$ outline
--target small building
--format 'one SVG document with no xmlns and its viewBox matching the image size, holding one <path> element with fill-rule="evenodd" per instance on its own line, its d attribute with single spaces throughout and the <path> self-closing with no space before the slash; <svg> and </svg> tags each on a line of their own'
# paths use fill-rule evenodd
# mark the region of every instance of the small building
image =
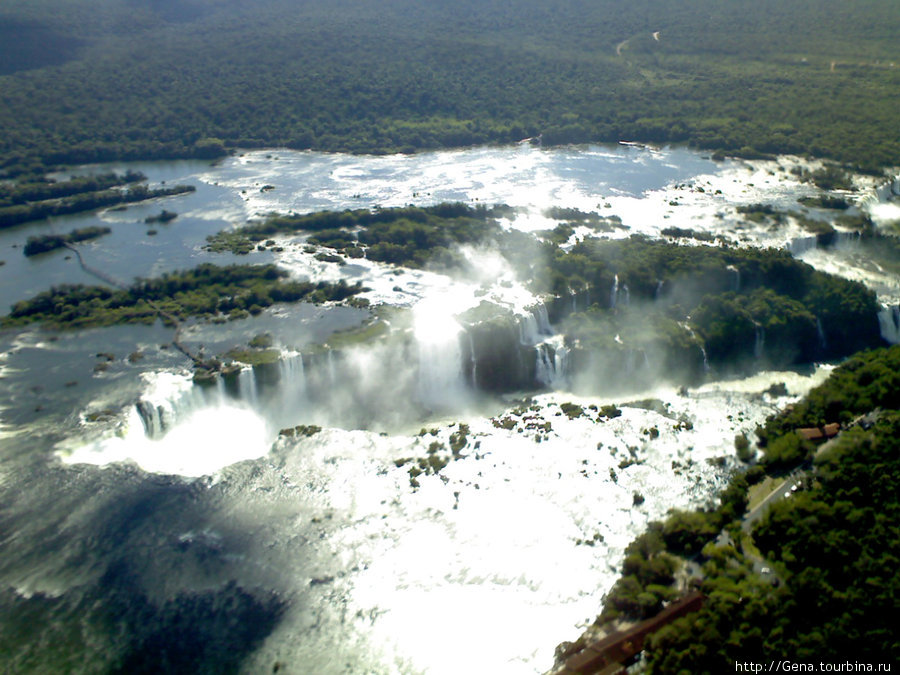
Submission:
<svg viewBox="0 0 900 675">
<path fill-rule="evenodd" d="M 795 430 L 803 439 L 816 443 L 822 443 L 838 435 L 841 427 L 839 423 L 830 423 L 822 427 L 800 428 Z"/>
</svg>

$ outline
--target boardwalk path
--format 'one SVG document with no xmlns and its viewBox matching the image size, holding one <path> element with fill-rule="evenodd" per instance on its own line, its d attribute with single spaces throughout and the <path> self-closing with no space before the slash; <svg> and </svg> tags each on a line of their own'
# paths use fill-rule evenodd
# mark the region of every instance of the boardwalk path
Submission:
<svg viewBox="0 0 900 675">
<path fill-rule="evenodd" d="M 146 299 L 147 304 L 164 320 L 175 326 L 175 333 L 172 343 L 174 347 L 188 358 L 196 365 L 203 365 L 203 360 L 186 346 L 181 339 L 181 335 L 183 328 L 183 322 L 177 317 L 161 307 L 154 300 Z M 82 254 L 75 246 L 68 243 L 64 246 L 75 254 L 82 269 L 88 274 L 113 287 L 123 290 L 128 290 L 127 284 L 98 269 L 91 266 L 86 263 Z"/>
</svg>

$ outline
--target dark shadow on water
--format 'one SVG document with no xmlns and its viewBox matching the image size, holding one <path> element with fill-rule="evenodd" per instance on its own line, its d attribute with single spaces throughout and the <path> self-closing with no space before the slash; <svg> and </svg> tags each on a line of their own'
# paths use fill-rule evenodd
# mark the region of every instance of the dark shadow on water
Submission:
<svg viewBox="0 0 900 675">
<path fill-rule="evenodd" d="M 236 673 L 245 658 L 255 650 L 279 623 L 288 603 L 269 591 L 243 589 L 233 581 L 218 590 L 180 593 L 159 606 L 149 602 L 145 596 L 131 593 L 131 576 L 125 564 L 111 566 L 103 581 L 113 590 L 106 611 L 120 616 L 116 628 L 123 629 L 130 639 L 124 652 L 110 668 L 112 673 Z"/>
</svg>

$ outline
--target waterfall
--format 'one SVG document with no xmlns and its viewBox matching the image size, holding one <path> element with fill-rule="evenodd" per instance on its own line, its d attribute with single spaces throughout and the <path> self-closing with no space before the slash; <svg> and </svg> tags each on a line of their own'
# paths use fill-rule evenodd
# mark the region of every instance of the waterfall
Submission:
<svg viewBox="0 0 900 675">
<path fill-rule="evenodd" d="M 564 345 L 560 344 L 555 350 L 554 355 L 555 377 L 553 382 L 554 386 L 562 383 L 566 380 L 568 373 L 568 350 Z"/>
<path fill-rule="evenodd" d="M 279 362 L 278 393 L 277 399 L 283 412 L 289 420 L 295 417 L 298 412 L 308 407 L 307 384 L 305 368 L 302 353 L 285 353 Z"/>
<path fill-rule="evenodd" d="M 624 305 L 627 306 L 630 304 L 630 292 L 629 288 L 627 284 L 623 284 L 624 300 Z"/>
<path fill-rule="evenodd" d="M 827 349 L 827 342 L 821 319 L 817 315 L 816 320 L 817 333 L 818 335 L 820 348 L 824 350 Z"/>
<path fill-rule="evenodd" d="M 564 345 L 562 336 L 554 336 L 554 338 L 535 346 L 536 358 L 535 379 L 540 385 L 556 389 L 564 385 L 568 374 L 568 350 Z"/>
<path fill-rule="evenodd" d="M 306 392 L 306 384 L 305 369 L 302 354 L 298 353 L 289 353 L 283 355 L 279 363 L 279 379 L 282 390 L 288 390 L 295 391 L 305 396 Z"/>
<path fill-rule="evenodd" d="M 536 319 L 533 314 L 528 314 L 517 316 L 517 320 L 519 331 L 519 342 L 523 345 L 528 345 L 536 343 L 539 332 Z"/>
<path fill-rule="evenodd" d="M 238 378 L 238 395 L 241 400 L 255 407 L 258 403 L 258 387 L 255 373 L 252 367 L 247 366 L 241 369 Z M 217 379 L 221 381 L 221 377 Z"/>
<path fill-rule="evenodd" d="M 802 237 L 790 241 L 784 246 L 790 251 L 793 256 L 797 257 L 811 250 L 818 248 L 827 248 L 854 243 L 856 243 L 861 239 L 862 233 L 858 231 L 834 231 L 830 234 Z"/>
<path fill-rule="evenodd" d="M 726 269 L 734 273 L 734 281 L 732 290 L 735 292 L 740 292 L 741 282 L 740 270 L 734 265 L 727 265 Z"/>
<path fill-rule="evenodd" d="M 162 407 L 143 400 L 134 405 L 145 430 L 145 435 L 150 438 L 158 438 L 162 436 L 166 428 L 166 423 L 164 417 L 164 411 Z"/>
<path fill-rule="evenodd" d="M 334 358 L 334 351 L 329 348 L 327 355 L 327 362 L 329 378 L 329 382 L 332 387 L 336 385 L 336 376 Z"/>
<path fill-rule="evenodd" d="M 841 232 L 839 231 L 835 233 L 834 245 L 857 244 L 862 238 L 862 231 Z"/>
<path fill-rule="evenodd" d="M 616 308 L 618 298 L 619 286 L 619 281 L 618 274 L 615 274 L 613 284 L 610 293 L 610 308 L 612 309 Z"/>
<path fill-rule="evenodd" d="M 755 333 L 754 356 L 756 359 L 760 359 L 763 355 L 765 346 L 765 335 L 763 327 L 759 324 L 755 324 Z"/>
<path fill-rule="evenodd" d="M 470 382 L 473 387 L 477 387 L 477 363 L 473 338 L 470 332 L 466 331 L 466 335 L 468 340 L 470 363 Z"/>
<path fill-rule="evenodd" d="M 814 236 L 795 238 L 785 245 L 785 246 L 795 258 L 809 251 L 817 248 L 817 238 Z"/>
<path fill-rule="evenodd" d="M 417 354 L 417 391 L 419 399 L 426 406 L 437 408 L 448 406 L 460 401 L 466 391 L 463 372 L 461 341 L 462 328 L 439 301 L 427 301 L 417 305 L 414 311 L 414 332 Z"/>
<path fill-rule="evenodd" d="M 636 360 L 635 351 L 632 349 L 628 349 L 626 353 L 625 360 L 625 372 L 627 376 L 633 376 L 635 371 Z"/>
<path fill-rule="evenodd" d="M 544 304 L 540 304 L 535 307 L 533 311 L 537 319 L 540 333 L 546 335 L 551 335 L 553 332 L 550 325 L 548 312 L 546 307 Z"/>
<path fill-rule="evenodd" d="M 891 344 L 900 344 L 900 305 L 893 305 L 895 306 L 885 307 L 878 313 L 881 335 L 884 340 Z"/>
<path fill-rule="evenodd" d="M 224 386 L 218 386 L 214 389 L 195 385 L 189 377 L 172 373 L 158 373 L 153 381 L 152 385 L 135 405 L 134 409 L 142 424 L 145 438 L 159 439 L 182 421 L 198 411 L 209 406 L 220 405 L 227 400 L 224 394 Z"/>
<path fill-rule="evenodd" d="M 536 368 L 535 375 L 537 382 L 543 386 L 551 386 L 555 375 L 555 369 L 553 349 L 550 345 L 545 343 L 536 346 Z"/>
<path fill-rule="evenodd" d="M 547 336 L 553 334 L 549 321 L 546 307 L 542 303 L 531 308 L 525 313 L 521 314 L 516 317 L 518 323 L 520 344 L 525 345 L 534 345 L 541 341 L 541 336 Z"/>
<path fill-rule="evenodd" d="M 702 359 L 703 372 L 708 373 L 710 369 L 708 361 L 708 356 L 706 351 L 704 342 L 700 339 L 698 337 L 690 325 L 687 321 L 679 322 L 680 326 L 687 331 L 690 336 L 697 342 Z"/>
<path fill-rule="evenodd" d="M 663 280 L 659 280 L 657 284 L 654 296 L 654 299 L 657 300 L 659 299 L 664 285 L 664 281 Z"/>
<path fill-rule="evenodd" d="M 417 387 L 420 400 L 428 406 L 445 406 L 462 396 L 464 389 L 462 366 L 462 355 L 460 347 L 459 332 L 447 336 L 447 340 L 435 341 L 418 341 L 418 380 Z"/>
</svg>

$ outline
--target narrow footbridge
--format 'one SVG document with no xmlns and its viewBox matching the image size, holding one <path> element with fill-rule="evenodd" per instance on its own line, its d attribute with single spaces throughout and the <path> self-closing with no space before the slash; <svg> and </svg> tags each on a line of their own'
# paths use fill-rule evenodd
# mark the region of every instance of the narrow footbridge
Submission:
<svg viewBox="0 0 900 675">
<path fill-rule="evenodd" d="M 702 607 L 705 598 L 700 591 L 693 591 L 681 599 L 671 604 L 656 616 L 621 631 L 612 634 L 590 645 L 581 651 L 569 657 L 561 669 L 554 671 L 554 675 L 610 675 L 624 669 L 624 664 L 642 651 L 646 637 L 676 619 L 698 610 Z"/>
<path fill-rule="evenodd" d="M 174 347 L 188 358 L 196 365 L 204 365 L 203 359 L 189 350 L 180 338 L 183 325 L 182 321 L 177 317 L 164 309 L 152 300 L 146 298 L 146 302 L 163 320 L 172 324 L 176 328 L 172 343 Z M 128 285 L 101 270 L 87 264 L 79 250 L 67 242 L 64 246 L 75 254 L 80 266 L 86 273 L 119 290 L 128 290 Z"/>
</svg>

